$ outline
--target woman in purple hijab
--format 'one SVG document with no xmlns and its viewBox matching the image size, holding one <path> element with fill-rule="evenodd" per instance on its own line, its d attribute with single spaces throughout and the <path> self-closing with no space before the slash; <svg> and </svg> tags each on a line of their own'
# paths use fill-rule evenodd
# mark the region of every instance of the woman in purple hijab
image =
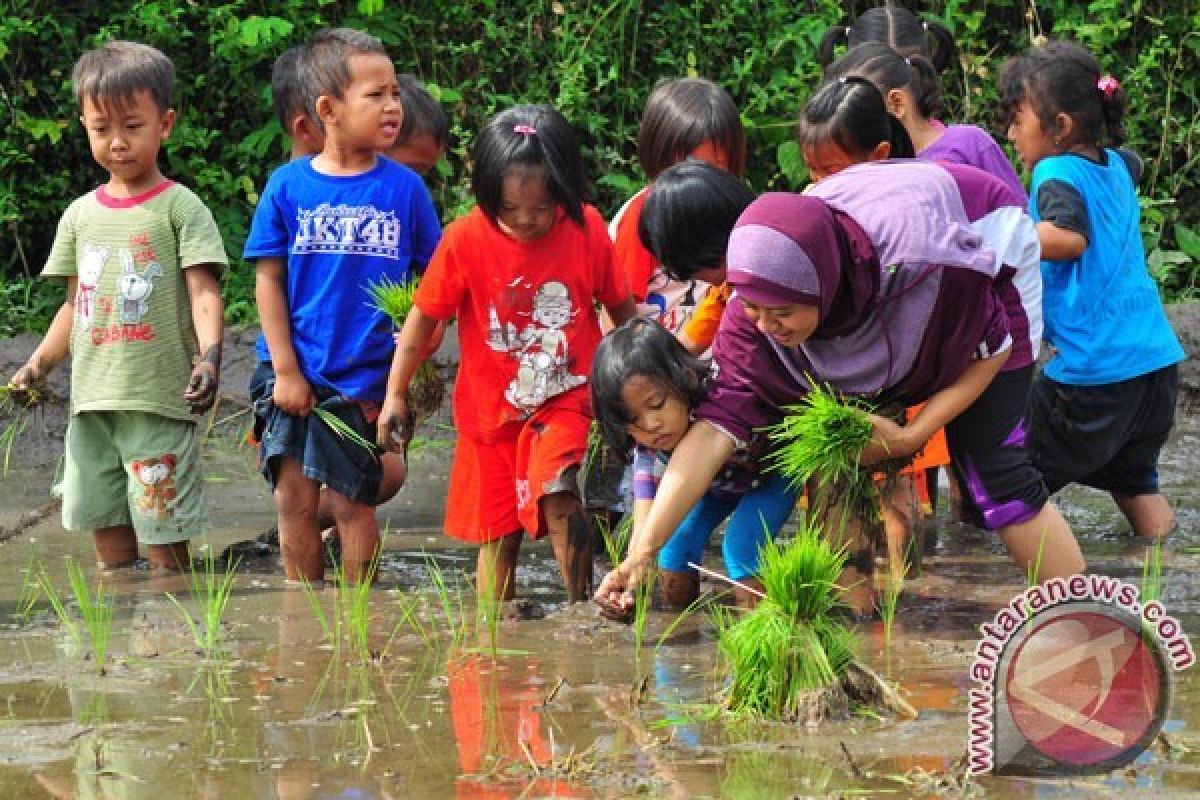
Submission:
<svg viewBox="0 0 1200 800">
<path fill-rule="evenodd" d="M 873 440 L 860 456 L 863 464 L 914 454 L 937 429 L 946 425 L 951 452 L 969 487 L 976 520 L 1000 535 L 1018 567 L 1040 567 L 1039 580 L 1081 572 L 1085 564 L 1069 527 L 1047 497 L 1045 486 L 1024 450 L 1022 371 L 1000 373 L 1012 350 L 1008 314 L 993 285 L 1000 265 L 971 227 L 955 178 L 940 166 L 910 162 L 857 165 L 819 183 L 814 196 L 768 193 L 746 208 L 729 238 L 726 279 L 735 290 L 713 346 L 717 373 L 707 399 L 696 408 L 693 426 L 674 451 L 650 511 L 633 539 L 627 559 L 605 578 L 596 595 L 600 604 L 627 608 L 657 549 L 665 542 L 729 456 L 757 430 L 781 420 L 783 407 L 800 402 L 811 388 L 810 378 L 842 392 L 925 407 L 905 426 L 875 416 Z M 851 559 L 839 585 L 852 587 L 843 599 L 857 612 L 869 612 L 873 603 L 870 552 L 851 542 Z"/>
</svg>

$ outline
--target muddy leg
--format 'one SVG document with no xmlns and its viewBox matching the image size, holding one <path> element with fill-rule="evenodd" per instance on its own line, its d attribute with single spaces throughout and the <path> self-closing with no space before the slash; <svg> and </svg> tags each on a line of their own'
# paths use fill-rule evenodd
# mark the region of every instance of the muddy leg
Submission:
<svg viewBox="0 0 1200 800">
<path fill-rule="evenodd" d="M 759 594 L 739 587 L 734 587 L 734 596 L 736 605 L 740 608 L 751 609 L 755 607 L 761 600 L 760 593 L 765 595 L 765 587 L 761 581 L 755 577 L 745 577 L 738 582 L 743 585 L 758 592 Z"/>
<path fill-rule="evenodd" d="M 281 553 L 286 578 L 291 581 L 318 582 L 324 577 L 319 523 L 317 517 L 319 498 L 319 484 L 303 475 L 301 463 L 293 459 L 281 458 L 274 494 L 277 512 Z"/>
<path fill-rule="evenodd" d="M 138 559 L 138 544 L 134 529 L 127 525 L 96 529 L 93 533 L 97 567 L 101 569 L 113 569 L 132 565 Z"/>
<path fill-rule="evenodd" d="M 925 524 L 915 481 L 923 476 L 897 475 L 883 496 L 881 506 L 889 569 L 893 581 L 901 581 L 907 576 L 919 571 L 921 552 L 920 535 Z"/>
<path fill-rule="evenodd" d="M 542 497 L 541 511 L 563 579 L 569 603 L 586 601 L 591 591 L 593 566 L 592 557 L 592 533 L 583 512 L 582 505 L 577 497 L 569 492 L 559 492 Z"/>
<path fill-rule="evenodd" d="M 189 541 L 185 541 L 159 545 L 149 545 L 147 549 L 148 560 L 152 568 L 176 572 L 183 571 L 191 567 Z"/>
<path fill-rule="evenodd" d="M 476 590 L 481 600 L 489 597 L 493 602 L 506 602 L 513 599 L 515 592 L 515 574 L 517 566 L 520 545 L 523 534 L 519 531 L 513 534 L 482 544 L 477 557 Z"/>
<path fill-rule="evenodd" d="M 357 585 L 362 581 L 373 582 L 375 578 L 374 569 L 380 546 L 380 537 L 374 506 L 350 500 L 331 490 L 327 489 L 324 493 L 330 497 L 336 523 L 341 540 L 343 577 L 348 585 Z"/>
<path fill-rule="evenodd" d="M 660 568 L 657 578 L 657 584 L 665 610 L 682 611 L 692 604 L 698 598 L 700 582 L 698 574 L 694 572 L 669 570 Z"/>
<path fill-rule="evenodd" d="M 1013 560 L 1027 575 L 1031 583 L 1039 583 L 1055 577 L 1065 577 L 1084 572 L 1086 565 L 1078 544 L 1070 528 L 1054 504 L 1048 501 L 1036 516 L 1025 522 L 1000 528 L 999 534 Z"/>
<path fill-rule="evenodd" d="M 867 533 L 867 527 L 875 521 L 865 520 L 851 509 L 846 508 L 843 492 L 836 486 L 825 486 L 811 480 L 809 484 L 810 512 L 821 526 L 824 535 L 834 549 L 846 546 L 849 556 L 838 582 L 842 592 L 841 601 L 856 614 L 870 614 L 875 605 L 873 586 L 874 560 L 874 547 Z"/>
<path fill-rule="evenodd" d="M 1166 498 L 1159 493 L 1136 495 L 1121 495 L 1113 493 L 1113 499 L 1130 523 L 1135 535 L 1142 538 L 1153 539 L 1164 537 L 1176 528 L 1175 514 Z"/>
</svg>

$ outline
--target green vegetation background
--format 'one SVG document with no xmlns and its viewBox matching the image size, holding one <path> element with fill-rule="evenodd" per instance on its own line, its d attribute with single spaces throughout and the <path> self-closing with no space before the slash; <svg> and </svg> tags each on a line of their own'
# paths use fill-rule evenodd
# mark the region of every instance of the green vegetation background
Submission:
<svg viewBox="0 0 1200 800">
<path fill-rule="evenodd" d="M 367 30 L 383 39 L 400 69 L 416 73 L 440 99 L 452 119 L 454 143 L 430 186 L 445 221 L 469 208 L 468 155 L 474 132 L 492 112 L 518 101 L 551 101 L 580 129 L 601 210 L 610 215 L 643 181 L 635 156 L 636 127 L 646 97 L 656 79 L 692 73 L 710 77 L 728 88 L 740 105 L 748 132 L 750 180 L 757 190 L 799 188 L 807 176 L 792 135 L 794 117 L 821 74 L 812 56 L 827 26 L 846 23 L 872 4 L 826 0 L 425 0 L 131 1 L 0 0 L 0 111 L 7 122 L 0 135 L 0 335 L 43 330 L 63 291 L 50 281 L 36 280 L 65 204 L 104 179 L 89 154 L 70 91 L 69 72 L 77 54 L 108 38 L 138 39 L 163 49 L 177 64 L 179 121 L 162 157 L 168 175 L 194 188 L 215 213 L 231 255 L 239 255 L 260 187 L 286 153 L 284 138 L 270 111 L 269 74 L 274 57 L 321 27 L 347 25 Z M 942 21 L 955 35 L 961 58 L 943 77 L 949 120 L 974 122 L 1004 138 L 995 110 L 995 80 L 1003 61 L 1040 34 L 1078 38 L 1122 81 L 1130 97 L 1129 141 L 1146 159 L 1143 229 L 1152 270 L 1169 299 L 1194 294 L 1200 269 L 1200 0 L 949 0 L 916 4 L 917 11 Z M 230 322 L 254 321 L 253 270 L 238 260 L 223 280 Z"/>
</svg>

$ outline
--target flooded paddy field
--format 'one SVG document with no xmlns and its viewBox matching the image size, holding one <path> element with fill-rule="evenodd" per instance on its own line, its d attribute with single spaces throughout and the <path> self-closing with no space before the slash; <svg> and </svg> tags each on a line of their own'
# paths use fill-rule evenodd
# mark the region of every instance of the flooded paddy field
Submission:
<svg viewBox="0 0 1200 800">
<path fill-rule="evenodd" d="M 378 584 L 355 602 L 331 587 L 308 592 L 284 585 L 276 557 L 251 558 L 239 565 L 214 652 L 201 650 L 179 606 L 195 616 L 199 607 L 186 578 L 127 569 L 103 578 L 116 599 L 104 675 L 84 643 L 62 625 L 43 591 L 29 609 L 31 564 L 68 599 L 67 557 L 94 579 L 89 538 L 64 533 L 53 514 L 0 546 L 0 791 L 0 798 L 479 798 L 663 798 L 912 797 L 1200 797 L 1200 688 L 1195 669 L 1176 674 L 1166 733 L 1131 766 L 1104 776 L 1068 779 L 964 778 L 970 664 L 980 625 L 1026 585 L 990 536 L 936 519 L 937 542 L 902 594 L 889 648 L 881 622 L 860 623 L 860 658 L 894 681 L 921 716 L 908 722 L 861 713 L 812 733 L 796 726 L 709 714 L 723 684 L 711 623 L 702 612 L 678 622 L 674 614 L 651 613 L 640 649 L 631 628 L 599 619 L 590 605 L 565 606 L 549 546 L 525 543 L 518 590 L 543 617 L 478 623 L 469 582 L 475 555 L 438 532 L 448 450 L 433 445 L 416 456 L 413 482 L 379 513 L 386 532 Z M 1162 552 L 1162 602 L 1193 636 L 1200 630 L 1200 422 L 1184 416 L 1162 464 L 1164 490 L 1179 509 L 1180 531 Z M 198 544 L 214 554 L 273 525 L 270 502 L 249 451 L 225 443 L 207 449 L 208 493 L 214 531 Z M 1141 584 L 1146 547 L 1130 540 L 1107 495 L 1072 488 L 1060 498 L 1093 570 Z M 19 465 L 0 483 L 0 526 L 45 503 L 53 470 Z M 365 640 L 352 636 L 355 620 L 366 620 Z M 439 593 L 435 573 L 448 583 Z"/>
</svg>

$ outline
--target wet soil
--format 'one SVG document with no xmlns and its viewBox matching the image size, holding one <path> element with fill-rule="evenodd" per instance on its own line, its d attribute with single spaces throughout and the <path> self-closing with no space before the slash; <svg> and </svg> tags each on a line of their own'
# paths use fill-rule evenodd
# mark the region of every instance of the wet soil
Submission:
<svg viewBox="0 0 1200 800">
<path fill-rule="evenodd" d="M 425 426 L 409 485 L 379 513 L 386 530 L 380 582 L 369 593 L 369 636 L 363 653 L 342 633 L 333 645 L 311 600 L 313 596 L 331 626 L 338 591 L 322 588 L 314 595 L 284 585 L 274 556 L 248 561 L 238 573 L 219 637 L 227 652 L 216 658 L 202 655 L 168 592 L 193 612 L 197 606 L 185 578 L 126 569 L 103 578 L 117 597 L 106 675 L 58 622 L 44 597 L 20 617 L 24 568 L 35 558 L 58 591 L 66 592 L 65 558 L 75 558 L 93 578 L 88 538 L 64 533 L 53 514 L 0 545 L 0 699 L 0 798 L 230 798 L 853 797 L 1200 797 L 1200 686 L 1193 671 L 1176 674 L 1166 739 L 1145 752 L 1132 767 L 1099 777 L 1045 780 L 987 777 L 964 782 L 961 758 L 966 746 L 968 670 L 980 625 L 1026 584 L 992 536 L 936 518 L 937 542 L 901 598 L 889 649 L 881 622 L 860 624 L 860 658 L 897 683 L 921 717 L 910 722 L 861 713 L 811 733 L 790 725 L 715 717 L 708 712 L 722 685 L 709 619 L 652 613 L 640 652 L 630 628 L 599 619 L 591 606 L 565 606 L 551 553 L 544 544 L 526 545 L 517 590 L 546 613 L 542 619 L 477 624 L 468 582 L 475 554 L 444 538 L 438 530 L 451 437 L 445 416 Z M 274 524 L 267 490 L 238 434 L 248 422 L 233 391 L 222 402 L 204 458 L 213 531 L 199 542 L 209 553 L 254 537 Z M 1200 421 L 1186 412 L 1161 463 L 1164 491 L 1179 509 L 1180 531 L 1163 554 L 1163 602 L 1189 632 L 1200 631 Z M 1073 488 L 1060 496 L 1093 570 L 1140 583 L 1145 547 L 1130 539 L 1106 495 Z M 0 527 L 45 503 L 55 460 L 53 410 L 44 422 L 48 434 L 25 437 L 11 473 L 0 482 Z M 441 598 L 430 578 L 434 563 L 453 589 Z M 227 366 L 226 387 L 242 380 Z"/>
</svg>

